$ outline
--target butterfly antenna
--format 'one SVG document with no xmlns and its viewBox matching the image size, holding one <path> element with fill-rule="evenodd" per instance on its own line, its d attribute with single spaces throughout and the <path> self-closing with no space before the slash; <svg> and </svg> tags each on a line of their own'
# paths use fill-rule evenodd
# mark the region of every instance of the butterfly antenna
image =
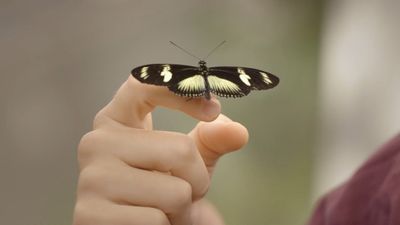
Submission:
<svg viewBox="0 0 400 225">
<path fill-rule="evenodd" d="M 226 40 L 223 41 L 216 46 L 213 50 L 211 50 L 203 60 L 207 59 L 210 55 L 214 52 L 221 46 L 225 43 L 226 43 Z"/>
<path fill-rule="evenodd" d="M 197 59 L 202 60 L 202 59 L 198 57 L 186 50 L 175 43 L 171 41 L 170 42 L 171 44 L 183 51 L 189 55 Z"/>
</svg>

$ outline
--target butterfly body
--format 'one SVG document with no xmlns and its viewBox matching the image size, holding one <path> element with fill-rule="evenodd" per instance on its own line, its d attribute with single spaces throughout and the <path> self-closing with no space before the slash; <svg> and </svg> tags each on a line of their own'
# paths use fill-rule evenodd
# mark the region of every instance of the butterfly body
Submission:
<svg viewBox="0 0 400 225">
<path fill-rule="evenodd" d="M 207 100 L 210 100 L 211 98 L 210 84 L 209 84 L 207 76 L 208 76 L 209 72 L 207 66 L 206 67 L 206 62 L 202 60 L 200 60 L 199 63 L 199 70 L 202 76 L 203 76 L 204 82 L 204 95 Z"/>
<path fill-rule="evenodd" d="M 178 95 L 191 98 L 198 97 L 204 97 L 209 100 L 211 99 L 211 93 L 223 97 L 241 97 L 249 94 L 251 90 L 260 90 L 274 88 L 279 82 L 279 78 L 268 72 L 250 68 L 225 66 L 219 67 L 207 67 L 205 60 L 199 60 L 199 67 L 175 64 L 150 64 L 137 67 L 130 73 L 138 80 L 143 83 L 163 86 L 167 86 L 169 90 Z"/>
</svg>

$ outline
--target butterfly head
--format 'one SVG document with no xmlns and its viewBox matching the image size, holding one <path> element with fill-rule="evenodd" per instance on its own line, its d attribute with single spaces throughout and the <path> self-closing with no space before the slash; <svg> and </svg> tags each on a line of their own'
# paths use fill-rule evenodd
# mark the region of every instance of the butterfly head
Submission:
<svg viewBox="0 0 400 225">
<path fill-rule="evenodd" d="M 206 62 L 204 60 L 200 60 L 199 63 L 199 67 L 201 68 L 205 68 L 206 66 Z"/>
</svg>

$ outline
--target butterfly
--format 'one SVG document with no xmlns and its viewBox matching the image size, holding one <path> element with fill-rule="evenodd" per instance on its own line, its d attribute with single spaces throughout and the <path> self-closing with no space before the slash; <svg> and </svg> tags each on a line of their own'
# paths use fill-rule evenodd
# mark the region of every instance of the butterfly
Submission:
<svg viewBox="0 0 400 225">
<path fill-rule="evenodd" d="M 208 101 L 211 97 L 211 93 L 221 97 L 231 97 L 235 98 L 245 96 L 249 94 L 251 90 L 261 90 L 273 88 L 278 85 L 279 81 L 278 77 L 268 72 L 256 69 L 243 67 L 233 67 L 229 66 L 213 67 L 208 68 L 205 61 L 200 60 L 198 67 L 185 65 L 171 64 L 150 64 L 137 67 L 131 71 L 132 76 L 143 83 L 163 86 L 167 86 L 169 90 L 180 96 L 189 97 L 191 98 L 204 96 Z"/>
<path fill-rule="evenodd" d="M 192 98 L 204 96 L 207 100 L 211 100 L 211 93 L 221 97 L 230 97 L 234 98 L 246 96 L 253 90 L 263 90 L 273 88 L 279 84 L 279 78 L 268 72 L 256 69 L 244 67 L 225 66 L 211 67 L 207 67 L 205 61 L 193 55 L 172 42 L 171 43 L 194 57 L 200 59 L 198 67 L 186 65 L 172 64 L 153 64 L 143 65 L 135 68 L 131 71 L 131 75 L 143 83 L 168 87 L 169 90 L 180 96 Z M 224 41 L 208 54 L 207 57 L 216 49 L 226 41 Z"/>
</svg>

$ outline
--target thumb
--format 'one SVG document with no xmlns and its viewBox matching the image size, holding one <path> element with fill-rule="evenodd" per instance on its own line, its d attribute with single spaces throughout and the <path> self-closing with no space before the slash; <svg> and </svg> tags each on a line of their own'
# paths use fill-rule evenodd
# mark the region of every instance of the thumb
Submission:
<svg viewBox="0 0 400 225">
<path fill-rule="evenodd" d="M 248 139 L 248 132 L 246 128 L 238 122 L 234 122 L 230 119 L 224 115 L 220 114 L 217 119 L 211 122 L 199 122 L 197 125 L 189 134 L 194 140 L 208 170 L 211 174 L 218 160 L 221 156 L 225 154 L 239 149 L 247 143 Z"/>
</svg>

